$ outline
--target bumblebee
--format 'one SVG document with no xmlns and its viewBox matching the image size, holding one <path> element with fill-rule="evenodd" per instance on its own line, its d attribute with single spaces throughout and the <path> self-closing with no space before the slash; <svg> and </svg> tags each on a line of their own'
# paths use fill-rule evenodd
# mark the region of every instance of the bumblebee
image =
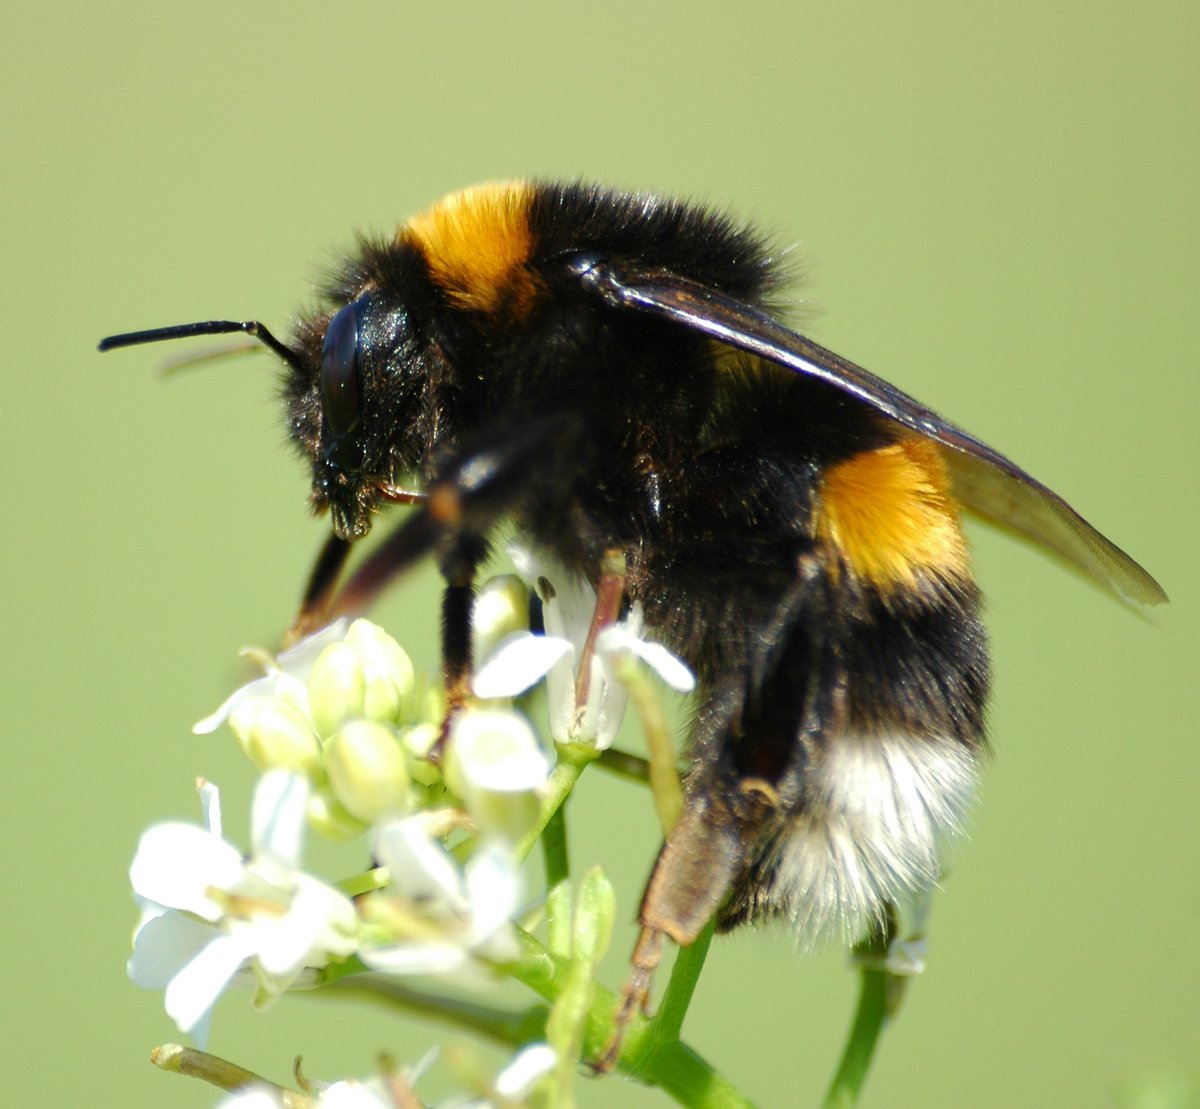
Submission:
<svg viewBox="0 0 1200 1109">
<path fill-rule="evenodd" d="M 579 184 L 521 182 L 480 186 L 446 198 L 384 240 L 365 240 L 324 291 L 325 308 L 303 319 L 286 345 L 256 322 L 217 321 L 111 337 L 101 348 L 187 335 L 247 331 L 283 358 L 288 434 L 312 470 L 311 508 L 331 516 L 333 533 L 308 583 L 300 627 L 328 612 L 342 565 L 382 505 L 404 500 L 417 506 L 351 578 L 334 607 L 360 609 L 404 566 L 433 553 L 444 576 L 443 657 L 452 704 L 468 693 L 472 584 L 497 524 L 505 521 L 604 597 L 595 627 L 636 603 L 656 636 L 691 666 L 698 681 L 683 812 L 663 844 L 640 907 L 641 934 L 626 1003 L 643 999 L 663 937 L 689 945 L 715 915 L 718 927 L 783 916 L 807 939 L 854 938 L 939 877 L 939 846 L 959 825 L 973 791 L 983 746 L 989 651 L 959 514 L 964 508 L 1018 531 L 1125 600 L 1150 605 L 1167 599 L 1154 579 L 1055 494 L 1005 457 L 890 384 L 776 321 L 775 301 L 785 276 L 767 239 L 724 213 L 678 201 Z"/>
</svg>

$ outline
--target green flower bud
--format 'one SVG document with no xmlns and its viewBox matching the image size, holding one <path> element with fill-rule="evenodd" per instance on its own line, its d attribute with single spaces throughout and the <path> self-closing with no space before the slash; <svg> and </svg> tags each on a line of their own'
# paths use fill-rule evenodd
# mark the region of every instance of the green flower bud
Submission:
<svg viewBox="0 0 1200 1109">
<path fill-rule="evenodd" d="M 416 724 L 425 723 L 435 725 L 440 729 L 446 710 L 445 690 L 440 677 L 428 671 L 418 674 L 408 720 Z"/>
<path fill-rule="evenodd" d="M 318 777 L 320 770 L 320 749 L 318 740 L 307 717 L 293 705 L 277 696 L 249 697 L 230 713 L 229 724 L 247 756 L 259 770 L 284 769 L 298 772 L 310 778 Z"/>
<path fill-rule="evenodd" d="M 442 776 L 440 770 L 429 759 L 429 753 L 437 741 L 441 731 L 440 726 L 428 723 L 424 723 L 400 730 L 399 740 L 406 753 L 408 769 L 413 781 L 423 786 L 430 786 L 440 783 Z"/>
<path fill-rule="evenodd" d="M 585 873 L 579 890 L 578 901 L 571 928 L 573 942 L 565 983 L 554 1003 L 546 1027 L 547 1038 L 560 1058 L 574 1062 L 580 1057 L 587 1014 L 594 995 L 596 967 L 607 949 L 615 918 L 616 898 L 611 884 L 599 867 L 592 867 Z"/>
<path fill-rule="evenodd" d="M 306 809 L 307 822 L 317 833 L 334 842 L 343 842 L 353 839 L 366 830 L 367 825 L 355 818 L 342 806 L 328 789 L 314 790 L 310 795 Z"/>
<path fill-rule="evenodd" d="M 615 920 L 616 898 L 611 882 L 599 867 L 594 866 L 585 871 L 580 888 L 573 932 L 576 957 L 585 961 L 593 969 L 597 966 L 607 950 Z"/>
<path fill-rule="evenodd" d="M 415 687 L 415 670 L 409 657 L 396 641 L 376 625 L 364 619 L 358 619 L 349 627 L 344 643 L 355 653 L 361 667 L 364 683 L 363 715 L 370 719 L 385 722 L 395 722 L 410 710 Z"/>
<path fill-rule="evenodd" d="M 325 745 L 324 764 L 334 796 L 352 816 L 369 824 L 386 814 L 404 812 L 409 806 L 409 776 L 403 750 L 390 729 L 374 721 L 356 720 L 345 723 Z"/>
<path fill-rule="evenodd" d="M 314 663 L 308 682 L 311 712 L 319 733 L 323 736 L 331 736 L 344 721 L 364 715 L 365 697 L 365 680 L 358 654 L 345 642 L 338 642 L 329 645 L 322 651 Z"/>
</svg>

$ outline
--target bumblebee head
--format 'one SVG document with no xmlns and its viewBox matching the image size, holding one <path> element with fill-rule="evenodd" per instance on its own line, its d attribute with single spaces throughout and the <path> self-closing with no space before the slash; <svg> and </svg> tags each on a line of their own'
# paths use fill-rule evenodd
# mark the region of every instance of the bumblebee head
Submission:
<svg viewBox="0 0 1200 1109">
<path fill-rule="evenodd" d="M 288 436 L 312 469 L 310 503 L 315 513 L 329 513 L 335 533 L 344 540 L 361 539 L 370 529 L 374 511 L 381 502 L 393 500 L 396 477 L 415 468 L 422 455 L 416 444 L 430 435 L 418 417 L 429 380 L 428 361 L 414 335 L 405 299 L 369 286 L 352 295 L 335 298 L 335 307 L 302 319 L 291 344 L 283 343 L 258 321 L 206 321 L 111 336 L 101 341 L 100 350 L 200 335 L 241 333 L 250 335 L 277 354 L 285 364 L 282 389 L 286 405 Z"/>
<path fill-rule="evenodd" d="M 389 499 L 397 477 L 414 469 L 423 455 L 419 445 L 429 437 L 422 429 L 423 398 L 431 381 L 427 345 L 417 340 L 408 303 L 393 291 L 368 285 L 332 311 L 301 321 L 294 342 L 296 357 L 290 361 L 284 385 L 289 435 L 312 468 L 311 506 L 316 513 L 329 512 L 336 535 L 347 540 L 359 539 L 369 530 L 376 505 Z"/>
</svg>

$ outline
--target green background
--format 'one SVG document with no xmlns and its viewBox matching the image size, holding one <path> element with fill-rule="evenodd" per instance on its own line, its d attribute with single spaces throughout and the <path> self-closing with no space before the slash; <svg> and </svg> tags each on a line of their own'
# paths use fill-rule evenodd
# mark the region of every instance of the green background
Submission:
<svg viewBox="0 0 1200 1109">
<path fill-rule="evenodd" d="M 188 729 L 238 681 L 237 646 L 271 642 L 288 617 L 323 528 L 306 517 L 303 468 L 284 449 L 268 358 L 232 360 L 162 383 L 153 375 L 164 348 L 98 356 L 94 343 L 111 331 L 215 317 L 257 317 L 283 333 L 320 270 L 357 229 L 385 229 L 449 190 L 482 180 L 530 175 L 587 177 L 726 202 L 800 245 L 816 315 L 807 330 L 962 422 L 1051 484 L 1162 579 L 1174 605 L 1142 621 L 1014 541 L 975 528 L 978 574 L 989 596 L 997 678 L 991 720 L 995 748 L 968 844 L 935 909 L 930 967 L 886 1037 L 864 1104 L 877 1107 L 1148 1104 L 1151 1091 L 1195 1096 L 1200 1050 L 1200 745 L 1196 721 L 1198 148 L 1195 2 L 942 4 L 142 4 L 125 1 L 82 9 L 51 5 L 9 14 L 1 75 L 6 487 L 4 716 L 9 720 L 3 802 L 4 1100 L 16 1105 L 210 1106 L 217 1097 L 197 1084 L 156 1073 L 144 1060 L 151 1045 L 178 1037 L 155 995 L 128 985 L 123 968 L 133 919 L 125 871 L 139 832 L 156 818 L 195 816 L 194 776 L 222 783 L 237 832 L 251 775 L 227 734 L 195 739 Z M 855 993 L 840 951 L 799 959 L 785 933 L 744 933 L 716 944 L 684 1033 L 764 1106 L 814 1105 L 830 1073 Z M 261 1018 L 237 995 L 221 1004 L 212 1048 L 284 1081 L 295 1052 L 315 1077 L 369 1073 L 379 1048 L 413 1061 L 429 1037 L 415 1026 L 335 1003 L 290 998 Z M 646 796 L 593 774 L 575 804 L 574 857 L 611 868 L 627 922 L 656 847 Z M 422 571 L 387 599 L 384 622 L 425 661 L 435 578 Z M 655 1095 L 614 1079 L 579 1083 L 584 1106 L 658 1104 Z M 606 977 L 616 985 L 633 931 L 623 922 Z"/>
</svg>

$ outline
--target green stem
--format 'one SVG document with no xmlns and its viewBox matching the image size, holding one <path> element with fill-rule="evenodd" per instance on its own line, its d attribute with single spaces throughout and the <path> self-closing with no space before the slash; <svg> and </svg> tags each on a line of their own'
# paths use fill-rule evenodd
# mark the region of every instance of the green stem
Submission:
<svg viewBox="0 0 1200 1109">
<path fill-rule="evenodd" d="M 837 1070 L 826 1094 L 822 1109 L 848 1109 L 856 1104 L 866 1080 L 882 1030 L 898 1010 L 911 975 L 895 973 L 889 968 L 888 955 L 900 932 L 901 920 L 895 905 L 889 905 L 884 919 L 871 934 L 854 948 L 854 955 L 860 966 L 860 993 L 852 1026 Z M 921 904 L 921 921 L 913 926 L 910 938 L 916 939 L 923 927 L 923 916 L 928 910 L 928 897 Z"/>
<path fill-rule="evenodd" d="M 679 1104 L 695 1109 L 752 1109 L 753 1103 L 691 1048 L 677 1039 L 665 1043 L 654 1023 L 639 1015 L 634 1017 L 627 1029 L 618 1068 L 641 1082 L 659 1086 Z M 553 954 L 526 932 L 517 930 L 523 954 L 512 970 L 513 976 L 550 1001 L 556 998 L 566 986 L 570 967 L 569 961 Z M 585 1023 L 583 1053 L 585 1059 L 601 1058 L 613 1037 L 619 1000 L 610 992 L 597 984 Z M 681 983 L 689 976 L 684 971 Z"/>
<path fill-rule="evenodd" d="M 877 966 L 865 964 L 860 969 L 861 977 L 859 999 L 848 1039 L 836 1072 L 822 1104 L 822 1109 L 848 1109 L 856 1104 L 861 1093 L 882 1031 L 888 1017 L 895 1011 L 904 982 Z"/>
<path fill-rule="evenodd" d="M 711 920 L 693 943 L 680 949 L 674 963 L 666 990 L 658 1013 L 652 1022 L 659 1042 L 665 1044 L 679 1040 L 682 1024 L 698 982 L 714 933 L 715 921 Z"/>
<path fill-rule="evenodd" d="M 520 1013 L 497 1009 L 464 1000 L 418 990 L 400 984 L 395 978 L 371 975 L 341 978 L 328 989 L 329 996 L 355 995 L 415 1014 L 431 1018 L 457 1028 L 470 1030 L 494 1042 L 515 1047 L 540 1038 L 543 1034 L 548 1011 L 545 1006 L 535 1005 Z"/>
<path fill-rule="evenodd" d="M 525 859 L 571 791 L 584 770 L 598 756 L 595 748 L 582 745 L 563 745 L 558 747 L 558 761 L 547 783 L 537 821 L 516 846 L 517 860 Z"/>
<path fill-rule="evenodd" d="M 556 954 L 569 957 L 572 947 L 572 913 L 565 812 L 565 806 L 560 805 L 551 816 L 541 840 L 547 886 L 546 905 L 548 946 Z"/>
<path fill-rule="evenodd" d="M 541 839 L 547 884 L 551 887 L 569 879 L 569 863 L 567 847 L 567 838 L 564 807 L 560 805 L 550 816 Z"/>
<path fill-rule="evenodd" d="M 618 777 L 645 785 L 649 784 L 650 779 L 649 762 L 644 758 L 616 748 L 608 748 L 599 755 L 597 765 Z"/>
<path fill-rule="evenodd" d="M 668 834 L 682 808 L 683 796 L 670 729 L 656 690 L 639 661 L 632 656 L 619 655 L 614 661 L 615 674 L 624 687 L 640 719 L 649 755 L 648 773 L 655 807 L 664 835 Z"/>
</svg>

